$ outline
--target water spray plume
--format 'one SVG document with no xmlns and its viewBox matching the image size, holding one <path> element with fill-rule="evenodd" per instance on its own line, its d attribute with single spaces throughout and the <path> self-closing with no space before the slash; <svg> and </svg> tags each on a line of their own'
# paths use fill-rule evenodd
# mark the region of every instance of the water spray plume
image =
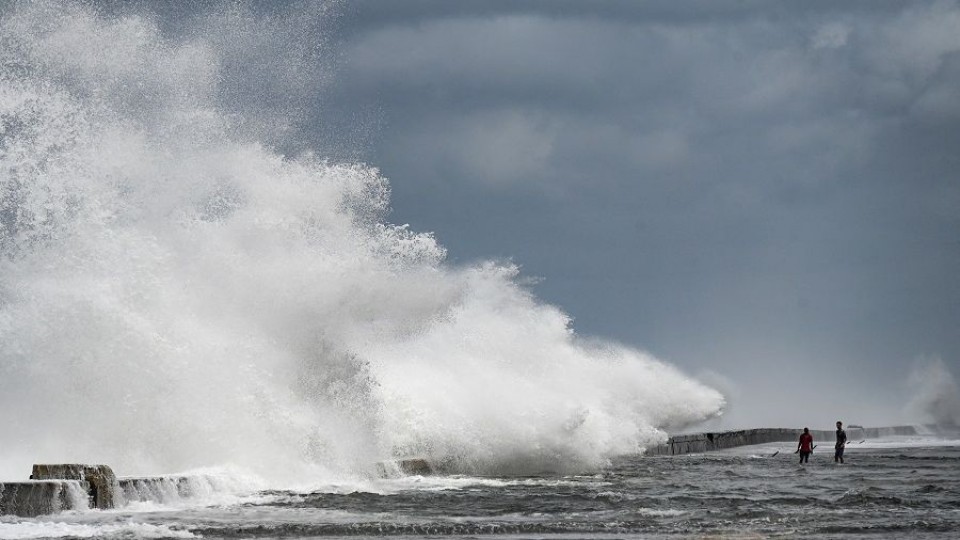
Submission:
<svg viewBox="0 0 960 540">
<path fill-rule="evenodd" d="M 913 393 L 913 397 L 908 406 L 908 411 L 916 419 L 926 422 L 932 422 L 941 426 L 955 427 L 960 425 L 960 390 L 953 375 L 941 358 L 936 357 L 919 358 L 914 364 L 908 379 L 908 383 Z"/>
<path fill-rule="evenodd" d="M 126 473 L 164 473 L 205 466 L 236 465 L 276 482 L 367 473 L 376 461 L 398 455 L 425 455 L 463 471 L 531 470 L 597 467 L 614 454 L 632 452 L 663 439 L 665 429 L 710 418 L 723 407 L 721 395 L 640 351 L 612 343 L 585 342 L 576 336 L 565 313 L 536 299 L 518 281 L 515 267 L 490 263 L 463 268 L 449 265 L 433 236 L 388 223 L 389 184 L 374 167 L 328 162 L 313 155 L 283 156 L 253 126 L 257 120 L 226 109 L 221 74 L 225 57 L 215 41 L 165 36 L 149 16 L 105 16 L 79 3 L 38 2 L 7 4 L 0 20 L 0 421 L 0 475 L 16 477 L 36 461 L 102 462 Z M 244 61 L 235 49 L 229 61 Z"/>
</svg>

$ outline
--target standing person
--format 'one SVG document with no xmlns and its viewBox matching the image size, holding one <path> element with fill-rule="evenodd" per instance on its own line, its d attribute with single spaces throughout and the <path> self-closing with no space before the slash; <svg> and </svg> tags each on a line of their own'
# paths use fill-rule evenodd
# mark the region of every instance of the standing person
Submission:
<svg viewBox="0 0 960 540">
<path fill-rule="evenodd" d="M 844 460 L 843 456 L 845 447 L 847 440 L 847 436 L 845 432 L 842 428 L 842 422 L 837 420 L 836 425 L 837 428 L 836 433 L 836 440 L 834 461 L 843 464 Z"/>
<path fill-rule="evenodd" d="M 800 436 L 798 444 L 798 450 L 800 457 L 800 463 L 808 462 L 809 456 L 813 450 L 813 437 L 809 432 L 809 430 L 806 426 Z"/>
</svg>

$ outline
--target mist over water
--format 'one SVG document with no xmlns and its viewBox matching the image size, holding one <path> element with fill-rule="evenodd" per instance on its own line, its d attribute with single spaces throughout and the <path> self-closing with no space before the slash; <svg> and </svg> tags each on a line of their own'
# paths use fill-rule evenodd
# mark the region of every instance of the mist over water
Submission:
<svg viewBox="0 0 960 540">
<path fill-rule="evenodd" d="M 389 223 L 389 183 L 371 166 L 328 162 L 315 155 L 281 156 L 271 135 L 289 120 L 273 118 L 270 125 L 222 104 L 238 90 L 224 87 L 224 62 L 245 62 L 242 46 L 257 39 L 248 35 L 225 54 L 218 26 L 181 40 L 163 35 L 151 16 L 108 16 L 69 2 L 8 4 L 0 14 L 0 433 L 0 478 L 21 478 L 35 461 L 110 463 L 119 474 L 163 473 L 208 466 L 236 466 L 278 484 L 305 478 L 328 479 L 367 473 L 378 459 L 424 454 L 464 472 L 528 472 L 597 467 L 614 455 L 634 452 L 665 437 L 664 430 L 711 418 L 723 408 L 722 395 L 638 350 L 577 337 L 562 310 L 538 301 L 518 280 L 518 268 L 496 262 L 457 268 L 444 262 L 444 250 L 432 236 Z M 216 25 L 232 19 L 211 17 L 203 24 Z M 306 65 L 301 86 L 314 79 Z"/>
<path fill-rule="evenodd" d="M 939 425 L 950 426 L 960 425 L 960 391 L 954 377 L 941 358 L 937 357 L 919 358 L 914 363 L 913 368 L 908 379 L 908 383 L 914 395 L 912 400 L 908 403 L 907 408 L 908 413 L 924 422 L 932 422 Z"/>
</svg>

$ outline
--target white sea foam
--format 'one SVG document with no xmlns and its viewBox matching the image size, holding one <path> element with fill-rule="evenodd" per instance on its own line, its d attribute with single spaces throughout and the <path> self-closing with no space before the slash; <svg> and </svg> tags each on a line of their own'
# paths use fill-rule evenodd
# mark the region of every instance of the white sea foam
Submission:
<svg viewBox="0 0 960 540">
<path fill-rule="evenodd" d="M 858 448 L 924 448 L 951 447 L 960 446 L 960 440 L 947 438 L 916 436 L 903 436 L 899 437 L 892 437 L 877 439 L 867 439 L 862 442 L 852 442 L 847 444 L 847 450 L 855 450 Z"/>
<path fill-rule="evenodd" d="M 960 422 L 960 388 L 946 364 L 938 357 L 916 359 L 908 379 L 908 383 L 915 395 L 907 406 L 907 410 L 915 417 L 938 424 L 956 427 Z"/>
<path fill-rule="evenodd" d="M 642 515 L 656 517 L 675 517 L 687 514 L 687 511 L 676 509 L 660 509 L 642 508 L 638 508 L 637 512 Z"/>
<path fill-rule="evenodd" d="M 310 155 L 282 156 L 251 125 L 257 121 L 223 105 L 232 91 L 219 85 L 224 62 L 244 62 L 243 49 L 224 55 L 214 26 L 187 40 L 163 35 L 150 17 L 108 17 L 74 2 L 5 3 L 0 24 L 0 421 L 0 477 L 21 477 L 34 461 L 107 462 L 122 475 L 230 464 L 254 472 L 274 486 L 367 475 L 376 461 L 394 456 L 425 455 L 461 471 L 527 471 L 600 466 L 609 457 L 664 439 L 664 429 L 708 418 L 722 409 L 722 396 L 643 352 L 616 344 L 582 341 L 561 310 L 537 300 L 517 280 L 517 268 L 492 262 L 464 268 L 444 263 L 444 250 L 431 235 L 388 223 L 389 185 L 376 169 L 358 164 L 334 164 Z M 242 43 L 258 41 L 257 25 L 250 25 Z"/>
</svg>

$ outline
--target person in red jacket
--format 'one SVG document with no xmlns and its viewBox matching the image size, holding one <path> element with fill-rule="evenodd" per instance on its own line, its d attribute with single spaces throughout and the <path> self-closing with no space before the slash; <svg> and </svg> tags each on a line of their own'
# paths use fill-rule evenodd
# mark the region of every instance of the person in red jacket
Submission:
<svg viewBox="0 0 960 540">
<path fill-rule="evenodd" d="M 813 438 L 806 426 L 800 436 L 798 444 L 798 450 L 800 457 L 800 463 L 808 462 L 809 456 L 813 450 Z"/>
</svg>

